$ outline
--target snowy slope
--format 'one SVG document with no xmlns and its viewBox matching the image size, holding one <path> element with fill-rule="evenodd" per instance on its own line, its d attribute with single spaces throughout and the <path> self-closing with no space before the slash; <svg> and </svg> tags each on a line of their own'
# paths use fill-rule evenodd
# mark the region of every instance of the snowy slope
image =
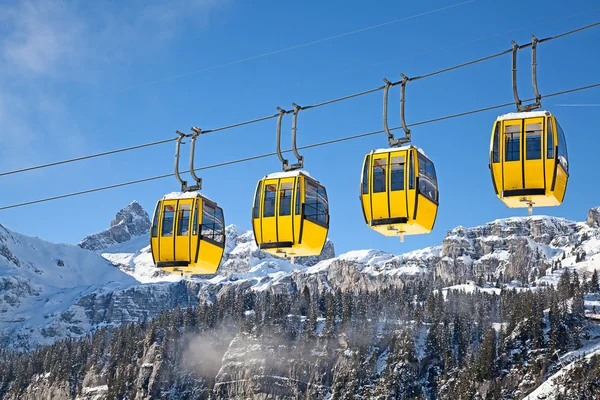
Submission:
<svg viewBox="0 0 600 400">
<path fill-rule="evenodd" d="M 12 232 L 0 225 L 0 310 L 0 346 L 11 336 L 13 341 L 35 335 L 37 341 L 43 341 L 43 334 L 39 329 L 49 324 L 81 297 L 99 288 L 111 289 L 116 288 L 123 288 L 136 284 L 135 280 L 98 255 L 74 245 L 50 243 L 39 239 Z"/>
<path fill-rule="evenodd" d="M 124 272 L 130 275 L 140 283 L 161 282 L 175 282 L 181 280 L 180 276 L 164 272 L 156 268 L 153 261 L 149 241 L 149 235 L 145 235 L 137 236 L 126 242 L 114 245 L 103 250 L 100 255 L 117 266 Z"/>
<path fill-rule="evenodd" d="M 600 355 L 600 341 L 593 341 L 577 350 L 569 352 L 561 356 L 560 362 L 563 367 L 550 377 L 522 400 L 551 400 L 561 398 L 565 398 L 565 391 L 570 388 L 565 387 L 563 383 L 559 382 L 560 379 L 565 377 L 574 366 L 580 357 L 588 359 L 595 355 Z"/>
</svg>

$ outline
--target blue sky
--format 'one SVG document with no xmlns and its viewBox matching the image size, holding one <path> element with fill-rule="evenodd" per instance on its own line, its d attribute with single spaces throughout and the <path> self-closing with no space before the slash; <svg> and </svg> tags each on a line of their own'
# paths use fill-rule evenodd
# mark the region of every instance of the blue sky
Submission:
<svg viewBox="0 0 600 400">
<path fill-rule="evenodd" d="M 177 129 L 188 133 L 191 126 L 209 129 L 276 113 L 276 105 L 290 110 L 292 102 L 308 105 L 380 86 L 383 78 L 399 81 L 401 71 L 410 78 L 511 48 L 511 39 L 520 44 L 530 42 L 532 32 L 540 39 L 600 20 L 600 5 L 594 0 L 565 3 L 561 0 L 503 1 L 477 0 L 433 13 L 243 62 L 221 65 L 461 3 L 457 1 L 400 2 L 388 0 L 373 2 L 269 2 L 189 0 L 175 2 L 143 1 L 67 2 L 45 0 L 28 2 L 0 2 L 0 172 L 173 137 Z M 358 198 L 360 171 L 365 152 L 388 145 L 384 134 L 302 151 L 306 169 L 327 187 L 331 208 L 330 236 L 339 254 L 353 249 L 375 248 L 398 253 L 441 243 L 447 231 L 458 225 L 474 226 L 499 218 L 527 215 L 527 209 L 509 209 L 494 195 L 487 164 L 492 123 L 498 115 L 515 110 L 511 107 L 412 128 L 413 144 L 423 148 L 436 165 L 440 189 L 440 208 L 434 231 L 428 235 L 407 237 L 404 243 L 381 236 L 365 226 Z M 0 223 L 13 230 L 55 242 L 76 243 L 86 235 L 105 228 L 119 209 L 137 199 L 151 215 L 157 198 L 180 187 L 174 177 L 91 194 L 0 211 Z M 174 142 L 149 148 L 0 178 L 0 206 L 173 172 Z M 407 84 L 406 120 L 411 123 L 512 101 L 510 54 L 496 59 Z M 600 88 L 543 100 L 543 108 L 555 113 L 567 136 L 571 173 L 565 202 L 559 207 L 534 209 L 534 213 L 584 220 L 588 209 L 600 205 L 595 163 L 600 142 L 597 121 L 599 107 L 568 107 L 563 104 L 600 104 Z M 538 46 L 538 80 L 541 95 L 600 82 L 600 26 Z M 381 129 L 382 91 L 299 114 L 298 139 L 299 146 Z M 256 181 L 264 175 L 282 169 L 277 157 L 202 171 L 205 194 L 223 206 L 226 221 L 250 230 L 250 211 Z M 197 165 L 202 166 L 275 151 L 275 119 L 204 136 L 198 140 Z M 519 86 L 522 99 L 532 97 L 529 49 L 519 55 Z M 390 126 L 398 125 L 399 86 L 390 90 Z M 284 148 L 289 148 L 291 117 L 284 119 Z M 188 146 L 182 154 L 182 164 L 187 165 Z"/>
</svg>

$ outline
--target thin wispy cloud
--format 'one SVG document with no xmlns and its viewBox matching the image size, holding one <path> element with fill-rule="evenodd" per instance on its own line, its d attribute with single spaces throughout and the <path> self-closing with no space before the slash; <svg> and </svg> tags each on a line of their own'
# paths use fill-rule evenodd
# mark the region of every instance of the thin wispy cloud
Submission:
<svg viewBox="0 0 600 400">
<path fill-rule="evenodd" d="M 223 7 L 226 1 L 208 0 L 185 0 L 169 2 L 136 0 L 125 3 L 71 2 L 59 0 L 29 0 L 0 4 L 0 170 L 13 169 L 80 154 L 86 152 L 84 128 L 77 126 L 71 113 L 68 94 L 73 91 L 82 92 L 105 85 L 110 85 L 113 76 L 120 73 L 140 54 L 152 52 L 160 53 L 181 33 L 180 22 L 192 17 L 199 28 L 208 24 L 212 9 Z M 70 139 L 61 142 L 66 136 Z"/>
<path fill-rule="evenodd" d="M 3 24 L 8 32 L 0 46 L 0 55 L 3 61 L 3 71 L 24 76 L 30 73 L 45 75 L 54 71 L 56 67 L 75 55 L 79 35 L 83 27 L 81 23 L 61 1 L 41 1 L 39 2 L 22 2 L 12 7 L 4 6 L 0 9 Z"/>
</svg>

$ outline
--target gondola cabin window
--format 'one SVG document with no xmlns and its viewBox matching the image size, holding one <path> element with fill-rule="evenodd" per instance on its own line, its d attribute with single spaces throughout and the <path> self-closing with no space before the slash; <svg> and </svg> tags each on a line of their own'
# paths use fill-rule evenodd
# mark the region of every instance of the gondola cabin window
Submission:
<svg viewBox="0 0 600 400">
<path fill-rule="evenodd" d="M 432 162 L 420 153 L 418 153 L 419 173 L 419 193 L 426 196 L 433 201 L 437 203 L 438 201 L 437 180 L 434 166 Z"/>
<path fill-rule="evenodd" d="M 373 164 L 373 192 L 376 193 L 382 192 L 386 192 L 386 174 L 387 158 L 375 158 Z"/>
<path fill-rule="evenodd" d="M 317 185 L 307 179 L 305 182 L 306 187 L 305 202 L 304 214 L 307 218 L 326 224 L 327 222 L 327 213 L 328 205 L 325 190 L 323 186 Z"/>
<path fill-rule="evenodd" d="M 189 220 L 191 212 L 191 204 L 181 204 L 179 208 L 178 217 L 178 229 L 177 236 L 187 236 L 189 232 Z"/>
<path fill-rule="evenodd" d="M 152 231 L 151 236 L 153 237 L 157 237 L 158 235 L 158 225 L 160 209 L 160 202 L 156 207 L 155 209 L 152 227 Z"/>
<path fill-rule="evenodd" d="M 369 178 L 368 173 L 369 175 L 370 161 L 370 156 L 367 156 L 366 161 L 364 166 L 362 182 L 362 193 L 364 194 L 368 194 Z"/>
<path fill-rule="evenodd" d="M 415 183 L 414 160 L 413 152 L 411 151 L 412 152 L 408 152 L 409 162 L 408 161 L 409 169 L 409 189 L 414 189 L 415 187 Z"/>
<path fill-rule="evenodd" d="M 400 190 L 404 190 L 404 173 L 405 165 L 404 156 L 393 156 L 391 162 L 391 190 L 394 191 Z"/>
<path fill-rule="evenodd" d="M 554 157 L 554 143 L 553 126 L 552 119 L 548 117 L 547 122 L 547 159 L 553 159 Z"/>
<path fill-rule="evenodd" d="M 162 231 L 161 236 L 172 236 L 173 231 L 174 213 L 174 205 L 165 205 L 164 208 L 162 226 Z"/>
<path fill-rule="evenodd" d="M 279 216 L 287 216 L 291 215 L 291 205 L 293 189 L 293 183 L 291 182 L 280 183 L 280 203 Z"/>
<path fill-rule="evenodd" d="M 301 205 L 302 200 L 301 197 L 301 186 L 302 180 L 298 179 L 297 178 L 296 195 L 296 206 L 295 215 L 300 215 Z"/>
<path fill-rule="evenodd" d="M 568 173 L 568 155 L 564 133 L 561 127 L 557 121 L 558 137 L 558 160 L 564 170 Z"/>
<path fill-rule="evenodd" d="M 526 160 L 537 160 L 541 159 L 542 139 L 542 123 L 526 123 Z"/>
<path fill-rule="evenodd" d="M 263 217 L 271 217 L 275 215 L 275 210 L 276 188 L 276 184 L 267 184 L 265 186 L 264 203 L 263 208 L 264 212 L 263 213 Z"/>
<path fill-rule="evenodd" d="M 495 129 L 493 139 L 493 162 L 498 164 L 499 160 L 499 131 L 500 123 L 497 123 Z"/>
<path fill-rule="evenodd" d="M 260 199 L 262 187 L 262 182 L 259 182 L 255 197 L 254 204 L 253 218 L 258 218 L 260 215 Z"/>
<path fill-rule="evenodd" d="M 511 125 L 507 126 L 506 125 L 505 142 L 506 156 L 505 161 L 520 161 L 520 127 L 517 125 Z"/>
<path fill-rule="evenodd" d="M 223 217 L 222 210 L 206 202 L 203 202 L 202 231 L 202 239 L 212 241 L 219 244 L 222 244 L 224 239 L 223 230 L 223 223 L 222 225 Z"/>
<path fill-rule="evenodd" d="M 195 203 L 194 217 L 193 222 L 193 235 L 197 235 L 198 233 L 198 223 L 199 207 L 199 203 L 197 200 Z"/>
</svg>

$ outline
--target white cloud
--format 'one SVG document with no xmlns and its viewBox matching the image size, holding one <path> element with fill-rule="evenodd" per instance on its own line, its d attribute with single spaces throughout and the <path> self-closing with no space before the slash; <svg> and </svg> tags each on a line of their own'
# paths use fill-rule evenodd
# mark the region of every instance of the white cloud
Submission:
<svg viewBox="0 0 600 400">
<path fill-rule="evenodd" d="M 81 155 L 90 151 L 85 151 L 85 137 L 70 114 L 68 92 L 96 92 L 98 87 L 109 87 L 119 84 L 111 82 L 111 74 L 120 74 L 124 66 L 136 59 L 136 55 L 160 54 L 182 30 L 179 22 L 192 20 L 200 28 L 207 24 L 212 11 L 224 5 L 226 1 L 210 0 L 151 1 L 135 0 L 124 2 L 75 2 L 60 0 L 27 0 L 0 3 L 0 171 Z M 72 138 L 63 146 L 58 146 L 58 141 L 65 137 Z"/>
<path fill-rule="evenodd" d="M 2 17 L 1 21 L 4 25 L 4 29 L 8 31 L 0 45 L 0 57 L 3 61 L 3 71 L 25 77 L 28 73 L 41 74 L 46 74 L 54 72 L 58 66 L 72 56 L 77 46 L 77 40 L 83 27 L 81 23 L 64 4 L 58 1 L 44 1 L 34 2 L 23 2 L 11 7 L 5 5 L 0 10 Z"/>
</svg>

